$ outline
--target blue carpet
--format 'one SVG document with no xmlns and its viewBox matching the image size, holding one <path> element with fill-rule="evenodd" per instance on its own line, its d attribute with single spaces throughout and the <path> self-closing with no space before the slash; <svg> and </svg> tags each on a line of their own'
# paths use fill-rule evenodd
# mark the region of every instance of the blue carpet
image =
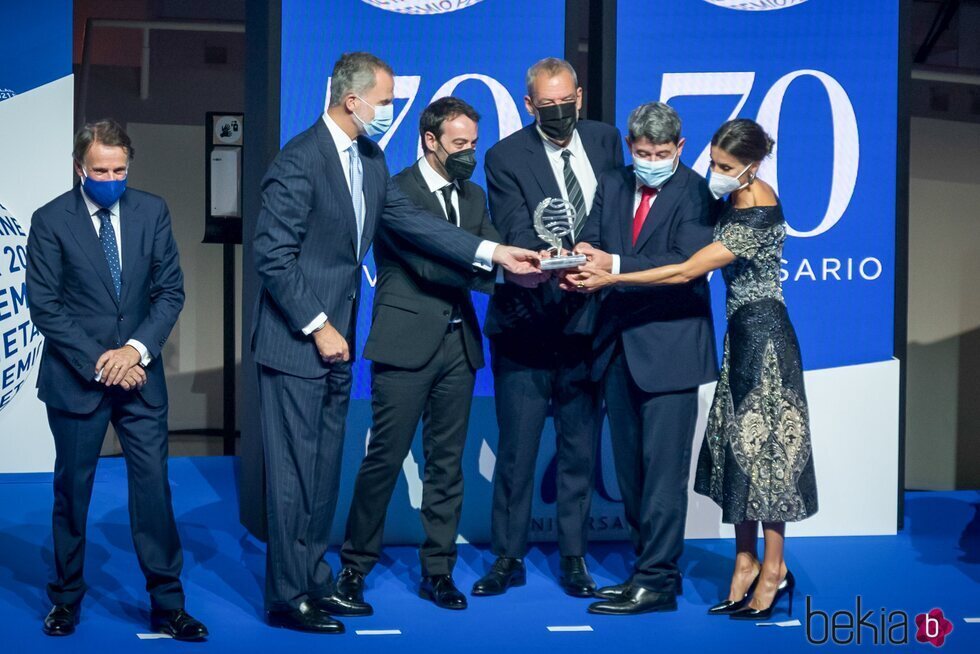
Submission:
<svg viewBox="0 0 980 654">
<path fill-rule="evenodd" d="M 270 628 L 261 620 L 264 546 L 245 534 L 239 523 L 233 458 L 184 458 L 170 461 L 174 500 L 185 556 L 184 578 L 189 610 L 208 625 L 213 635 L 204 645 L 137 638 L 148 630 L 148 604 L 129 533 L 125 469 L 121 459 L 101 461 L 89 521 L 86 577 L 90 588 L 79 629 L 71 638 L 54 639 L 43 636 L 39 625 L 48 606 L 43 589 L 51 568 L 50 516 L 52 491 L 49 475 L 0 475 L 0 652 L 129 652 L 174 651 L 253 652 L 308 651 L 405 652 L 615 651 L 644 652 L 780 652 L 813 651 L 807 636 L 822 639 L 826 628 L 820 618 L 807 619 L 806 595 L 814 612 L 854 611 L 858 595 L 872 622 L 880 626 L 883 610 L 908 613 L 910 649 L 931 652 L 932 645 L 915 643 L 914 615 L 939 607 L 955 627 L 941 651 L 980 652 L 980 623 L 966 623 L 965 617 L 980 617 L 980 492 L 908 492 L 906 528 L 896 537 L 791 538 L 788 542 L 788 561 L 799 582 L 794 615 L 803 625 L 793 627 L 761 626 L 705 616 L 705 608 L 727 593 L 733 545 L 731 540 L 688 540 L 682 566 L 686 577 L 678 612 L 625 618 L 588 615 L 584 610 L 588 601 L 565 597 L 556 586 L 558 556 L 553 546 L 535 547 L 528 557 L 529 584 L 498 598 L 471 598 L 468 611 L 443 612 L 414 595 L 419 576 L 416 551 L 408 547 L 388 548 L 380 567 L 368 578 L 367 595 L 377 611 L 373 617 L 345 620 L 349 632 L 342 636 L 308 635 Z M 619 582 L 628 570 L 628 547 L 606 543 L 591 548 L 589 564 L 598 582 Z M 466 590 L 493 559 L 484 547 L 462 546 L 455 578 Z M 862 644 L 845 648 L 877 649 L 871 628 L 838 631 L 839 638 L 862 636 Z M 550 632 L 548 626 L 590 626 L 592 631 Z M 400 635 L 356 635 L 355 630 L 396 630 Z M 774 620 L 788 620 L 784 604 Z M 901 619 L 894 615 L 886 628 Z M 821 648 L 837 649 L 832 641 Z"/>
</svg>

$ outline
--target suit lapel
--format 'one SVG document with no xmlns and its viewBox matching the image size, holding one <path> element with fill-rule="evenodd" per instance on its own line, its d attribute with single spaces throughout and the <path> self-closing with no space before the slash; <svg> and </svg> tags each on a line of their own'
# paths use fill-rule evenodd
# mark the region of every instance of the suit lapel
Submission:
<svg viewBox="0 0 980 654">
<path fill-rule="evenodd" d="M 358 142 L 364 177 L 363 183 L 364 201 L 364 223 L 360 244 L 357 243 L 356 228 L 356 221 L 355 219 L 353 242 L 355 246 L 355 253 L 360 263 L 363 258 L 370 244 L 381 209 L 381 201 L 385 194 L 387 181 L 385 177 L 384 166 L 380 163 L 383 156 L 379 148 L 373 153 L 359 141 L 363 137 L 358 137 Z"/>
<path fill-rule="evenodd" d="M 532 172 L 546 198 L 556 198 L 560 199 L 562 195 L 546 152 L 545 147 L 533 124 L 528 128 L 527 143 L 527 149 L 529 153 L 529 165 Z M 529 207 L 532 212 L 535 207 Z"/>
<path fill-rule="evenodd" d="M 140 237 L 143 231 L 143 223 L 137 211 L 138 201 L 134 199 L 130 201 L 130 194 L 125 193 L 120 202 L 120 224 L 122 252 L 121 251 L 122 263 L 121 278 L 122 282 L 120 303 L 124 304 L 134 277 L 135 264 L 139 261 Z"/>
<path fill-rule="evenodd" d="M 472 192 L 468 189 L 468 184 L 464 182 L 459 185 L 458 191 L 460 210 L 460 227 L 471 233 L 476 233 L 481 225 L 484 208 L 478 204 L 478 193 Z"/>
<path fill-rule="evenodd" d="M 350 235 L 352 246 L 356 255 L 358 249 L 356 239 L 357 230 L 350 189 L 347 183 L 336 146 L 328 128 L 321 117 L 315 124 L 314 129 L 318 148 L 326 160 L 327 170 L 326 180 L 338 204 L 343 215 L 342 225 L 347 229 Z"/>
<path fill-rule="evenodd" d="M 620 191 L 617 195 L 617 201 L 621 203 L 619 214 L 621 216 L 620 229 L 622 252 L 627 253 L 635 252 L 632 240 L 632 228 L 635 212 L 633 208 L 635 197 L 635 178 L 632 166 L 628 166 L 621 178 Z"/>
<path fill-rule="evenodd" d="M 634 250 L 639 251 L 653 234 L 665 228 L 682 192 L 682 184 L 676 181 L 676 171 L 674 176 L 663 186 L 655 199 L 640 231 Z"/>
<path fill-rule="evenodd" d="M 413 200 L 417 202 L 421 206 L 441 218 L 446 219 L 446 212 L 438 200 L 435 193 L 429 191 L 428 185 L 425 180 L 421 172 L 418 161 L 411 168 L 411 178 L 414 183 L 417 191 L 414 195 Z M 460 204 L 462 204 L 462 198 L 460 195 Z"/>
<path fill-rule="evenodd" d="M 591 167 L 596 178 L 598 180 L 605 168 L 601 164 L 607 156 L 600 142 L 597 134 L 591 129 L 587 127 L 588 123 L 584 124 L 580 124 L 577 130 Z"/>
<path fill-rule="evenodd" d="M 85 201 L 82 197 L 80 187 L 75 188 L 76 200 L 74 211 L 74 217 L 67 221 L 70 230 L 112 299 L 118 306 L 119 300 L 116 295 L 104 250 L 95 229 Z"/>
</svg>

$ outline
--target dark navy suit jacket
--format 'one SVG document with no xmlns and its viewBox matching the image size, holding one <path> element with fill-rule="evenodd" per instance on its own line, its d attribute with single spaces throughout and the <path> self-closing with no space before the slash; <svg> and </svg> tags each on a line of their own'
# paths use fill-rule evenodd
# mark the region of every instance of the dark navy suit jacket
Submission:
<svg viewBox="0 0 980 654">
<path fill-rule="evenodd" d="M 168 401 L 161 351 L 184 305 L 183 280 L 168 208 L 160 197 L 131 188 L 127 189 L 120 200 L 121 259 L 121 295 L 117 300 L 105 254 L 80 190 L 77 186 L 34 212 L 28 239 L 27 289 L 32 320 L 45 339 L 38 380 L 39 398 L 51 407 L 76 413 L 93 412 L 103 397 L 105 386 L 94 381 L 96 361 L 105 351 L 123 346 L 131 338 L 142 343 L 153 358 L 146 370 L 148 383 L 138 392 L 149 405 L 160 407 Z"/>
<path fill-rule="evenodd" d="M 536 251 L 551 247 L 539 238 L 534 229 L 532 217 L 535 207 L 546 198 L 561 198 L 561 192 L 536 124 L 531 124 L 497 143 L 488 151 L 485 165 L 490 213 L 495 228 L 508 243 Z M 564 298 L 553 280 L 534 289 L 526 289 L 514 284 L 501 285 L 491 301 L 485 327 L 487 336 L 497 336 L 508 332 L 531 343 L 535 335 L 540 338 L 566 330 L 569 322 L 578 320 L 556 306 L 561 303 L 569 304 L 580 302 L 581 298 Z M 597 180 L 604 172 L 623 165 L 623 156 L 620 132 L 615 127 L 596 121 L 580 120 L 576 127 Z M 568 236 L 565 246 L 570 249 L 574 244 Z"/>
<path fill-rule="evenodd" d="M 685 285 L 639 288 L 614 288 L 603 296 L 597 316 L 593 378 L 601 379 L 620 341 L 633 379 L 644 392 L 653 393 L 676 391 L 694 387 L 717 379 L 717 363 L 708 280 L 702 277 Z M 580 239 L 621 258 L 621 272 L 626 273 L 683 262 L 712 241 L 716 206 L 702 177 L 681 163 L 675 173 L 662 188 L 647 215 L 635 246 L 632 242 L 633 207 L 636 184 L 632 166 L 609 171 L 600 178 L 592 211 Z"/>
<path fill-rule="evenodd" d="M 331 325 L 353 345 L 362 262 L 379 224 L 439 258 L 471 270 L 480 239 L 415 206 L 390 177 L 383 152 L 374 141 L 362 136 L 357 139 L 362 164 L 365 214 L 361 241 L 357 244 L 357 230 L 351 196 L 332 136 L 321 118 L 315 124 L 285 145 L 275 159 L 262 183 L 263 198 L 252 246 L 262 287 L 253 325 L 252 346 L 256 363 L 299 377 L 314 378 L 327 375 L 331 367 L 322 361 L 311 338 L 301 332 L 321 311 L 326 314 Z"/>
</svg>

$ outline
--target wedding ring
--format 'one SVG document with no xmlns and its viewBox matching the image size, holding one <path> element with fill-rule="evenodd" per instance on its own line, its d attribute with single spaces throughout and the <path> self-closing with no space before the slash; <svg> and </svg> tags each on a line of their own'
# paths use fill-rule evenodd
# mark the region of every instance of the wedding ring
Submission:
<svg viewBox="0 0 980 654">
<path fill-rule="evenodd" d="M 583 282 L 579 282 L 578 284 L 577 282 L 577 288 L 584 288 L 584 284 Z"/>
</svg>

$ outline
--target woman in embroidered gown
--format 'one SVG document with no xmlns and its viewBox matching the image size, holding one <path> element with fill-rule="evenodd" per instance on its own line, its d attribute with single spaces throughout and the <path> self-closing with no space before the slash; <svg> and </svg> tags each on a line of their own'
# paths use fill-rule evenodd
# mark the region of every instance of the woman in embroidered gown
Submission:
<svg viewBox="0 0 980 654">
<path fill-rule="evenodd" d="M 739 118 L 723 125 L 712 138 L 709 186 L 716 198 L 729 197 L 715 228 L 715 240 L 685 262 L 628 274 L 613 275 L 588 266 L 566 278 L 566 286 L 589 293 L 611 285 L 636 286 L 685 283 L 720 268 L 727 286 L 727 327 L 722 368 L 697 466 L 695 492 L 711 497 L 723 509 L 722 521 L 736 525 L 736 559 L 728 598 L 709 609 L 709 614 L 726 614 L 738 619 L 766 619 L 781 596 L 789 594 L 791 611 L 794 580 L 784 561 L 785 523 L 804 519 L 817 512 L 817 497 L 799 344 L 784 303 L 779 279 L 781 255 L 786 232 L 782 209 L 771 187 L 756 176 L 761 162 L 771 153 L 772 140 L 756 122 Z M 760 521 L 764 531 L 764 558 L 758 559 L 756 542 Z"/>
</svg>

